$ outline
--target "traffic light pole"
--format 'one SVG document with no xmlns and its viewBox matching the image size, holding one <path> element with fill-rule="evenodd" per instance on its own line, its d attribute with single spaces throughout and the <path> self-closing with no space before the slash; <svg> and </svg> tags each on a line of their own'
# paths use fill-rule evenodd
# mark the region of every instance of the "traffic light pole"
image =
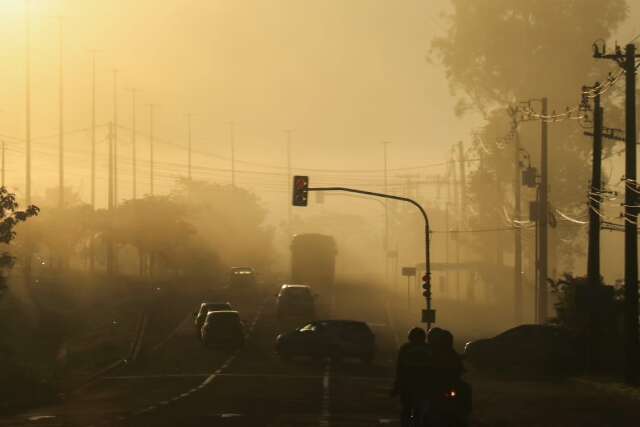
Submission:
<svg viewBox="0 0 640 427">
<path fill-rule="evenodd" d="M 343 187 L 308 187 L 304 191 L 338 191 L 355 193 L 407 202 L 418 208 L 423 217 L 425 225 L 425 263 L 424 290 L 423 294 L 425 298 L 426 306 L 426 311 L 424 312 L 422 321 L 427 324 L 427 328 L 431 327 L 432 323 L 435 323 L 435 311 L 432 310 L 431 285 L 430 254 L 430 230 L 428 217 L 423 207 L 417 202 L 409 198 L 380 193 L 361 190 Z"/>
</svg>

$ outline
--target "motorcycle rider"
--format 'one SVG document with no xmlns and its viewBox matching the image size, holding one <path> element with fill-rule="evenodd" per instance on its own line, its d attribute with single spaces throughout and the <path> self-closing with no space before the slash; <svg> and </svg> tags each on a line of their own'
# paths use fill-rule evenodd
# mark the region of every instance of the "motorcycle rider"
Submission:
<svg viewBox="0 0 640 427">
<path fill-rule="evenodd" d="M 404 427 L 410 425 L 412 415 L 418 410 L 425 400 L 428 394 L 428 385 L 433 372 L 433 353 L 431 347 L 426 341 L 426 333 L 423 328 L 415 327 L 408 332 L 408 342 L 402 345 L 399 349 L 396 368 L 396 376 L 394 385 L 391 395 L 393 396 L 400 395 L 402 405 L 401 424 Z"/>
</svg>

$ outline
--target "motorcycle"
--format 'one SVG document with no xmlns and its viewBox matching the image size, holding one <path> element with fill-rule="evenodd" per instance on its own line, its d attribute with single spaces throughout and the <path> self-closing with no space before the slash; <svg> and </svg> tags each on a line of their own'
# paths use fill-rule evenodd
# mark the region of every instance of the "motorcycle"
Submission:
<svg viewBox="0 0 640 427">
<path fill-rule="evenodd" d="M 432 396 L 419 402 L 414 412 L 412 419 L 412 425 L 416 427 L 467 427 L 469 424 L 469 419 L 471 411 L 471 389 L 470 385 L 461 381 L 456 384 L 445 388 Z"/>
</svg>

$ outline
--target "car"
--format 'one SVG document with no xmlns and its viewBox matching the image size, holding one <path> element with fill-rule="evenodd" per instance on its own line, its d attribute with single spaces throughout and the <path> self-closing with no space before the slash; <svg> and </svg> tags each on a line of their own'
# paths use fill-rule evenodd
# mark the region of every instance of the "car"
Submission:
<svg viewBox="0 0 640 427">
<path fill-rule="evenodd" d="M 487 369 L 513 373 L 567 373 L 579 367 L 580 354 L 577 341 L 571 333 L 563 328 L 551 325 L 524 324 L 505 331 L 495 337 L 468 342 L 465 346 L 463 356 L 466 361 L 474 367 L 480 369 Z"/>
<path fill-rule="evenodd" d="M 290 332 L 278 335 L 276 339 L 276 352 L 284 361 L 296 356 L 307 356 L 318 359 L 330 357 L 335 360 L 340 360 L 347 357 L 355 357 L 368 364 L 373 361 L 375 353 L 375 336 L 367 324 L 361 321 L 347 320 L 320 320 L 311 322 Z"/>
<path fill-rule="evenodd" d="M 255 292 L 255 290 L 257 283 L 255 270 L 251 267 L 232 267 L 230 272 L 229 285 L 229 290 L 234 293 L 239 293 L 243 294 L 249 292 Z"/>
<path fill-rule="evenodd" d="M 277 296 L 277 315 L 278 319 L 291 318 L 304 318 L 304 320 L 313 320 L 315 316 L 315 296 L 312 292 L 310 287 L 305 285 L 287 284 L 283 284 Z"/>
<path fill-rule="evenodd" d="M 203 302 L 196 311 L 193 312 L 194 322 L 195 327 L 199 338 L 200 336 L 200 332 L 206 318 L 208 312 L 211 311 L 232 310 L 233 308 L 229 302 Z"/>
<path fill-rule="evenodd" d="M 242 347 L 244 344 L 244 325 L 240 318 L 238 311 L 230 310 L 222 310 L 220 311 L 209 311 L 203 324 L 201 331 L 201 338 L 204 345 L 208 347 L 218 348 L 232 350 Z"/>
</svg>

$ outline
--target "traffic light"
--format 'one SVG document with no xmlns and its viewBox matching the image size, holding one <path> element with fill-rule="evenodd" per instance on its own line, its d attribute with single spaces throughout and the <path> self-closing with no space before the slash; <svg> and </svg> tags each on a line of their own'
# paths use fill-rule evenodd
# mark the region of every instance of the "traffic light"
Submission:
<svg viewBox="0 0 640 427">
<path fill-rule="evenodd" d="M 293 179 L 293 193 L 292 202 L 293 206 L 307 206 L 308 202 L 308 176 L 300 176 L 296 175 Z"/>
<path fill-rule="evenodd" d="M 425 297 L 429 297 L 430 295 L 430 285 L 428 279 L 429 279 L 427 275 L 425 274 L 422 278 L 423 282 L 422 286 L 423 290 L 423 296 Z"/>
</svg>

